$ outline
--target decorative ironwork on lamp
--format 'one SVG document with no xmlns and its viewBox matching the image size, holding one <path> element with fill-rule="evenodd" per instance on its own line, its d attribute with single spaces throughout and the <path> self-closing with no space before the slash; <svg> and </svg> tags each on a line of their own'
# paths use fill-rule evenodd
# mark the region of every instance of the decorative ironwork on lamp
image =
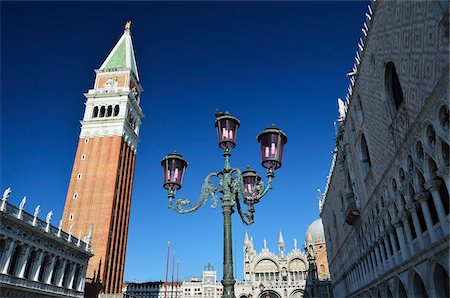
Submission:
<svg viewBox="0 0 450 298">
<path fill-rule="evenodd" d="M 284 146 L 287 142 L 286 134 L 274 126 L 263 130 L 257 137 L 261 150 L 261 164 L 266 169 L 267 185 L 265 185 L 260 176 L 248 166 L 243 172 L 238 168 L 232 168 L 230 162 L 231 151 L 236 145 L 237 130 L 240 124 L 239 120 L 228 113 L 216 112 L 215 126 L 217 130 L 219 148 L 223 148 L 223 155 L 225 159 L 224 168 L 220 171 L 211 173 L 207 175 L 202 186 L 200 197 L 193 206 L 187 198 L 180 198 L 173 202 L 177 190 L 181 189 L 184 172 L 188 164 L 186 160 L 176 151 L 166 156 L 162 160 L 164 188 L 168 190 L 169 208 L 181 214 L 194 212 L 210 198 L 212 203 L 211 208 L 216 208 L 218 201 L 217 192 L 223 194 L 221 198 L 224 220 L 224 266 L 222 283 L 224 287 L 223 298 L 235 298 L 234 291 L 235 280 L 233 274 L 231 219 L 231 215 L 236 208 L 244 224 L 251 225 L 254 221 L 255 206 L 267 193 L 272 187 L 272 181 L 275 176 L 275 171 L 281 167 Z M 241 207 L 241 201 L 249 207 L 245 212 Z M 218 178 L 217 187 L 210 180 L 214 177 Z"/>
</svg>

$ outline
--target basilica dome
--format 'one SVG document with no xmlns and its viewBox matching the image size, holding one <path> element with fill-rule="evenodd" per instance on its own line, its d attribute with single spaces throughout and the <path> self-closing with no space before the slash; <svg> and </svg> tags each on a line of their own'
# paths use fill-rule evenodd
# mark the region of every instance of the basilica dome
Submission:
<svg viewBox="0 0 450 298">
<path fill-rule="evenodd" d="M 306 234 L 306 240 L 307 244 L 317 244 L 324 243 L 325 241 L 324 229 L 323 226 L 322 221 L 319 217 L 319 219 L 315 220 L 309 227 Z"/>
</svg>

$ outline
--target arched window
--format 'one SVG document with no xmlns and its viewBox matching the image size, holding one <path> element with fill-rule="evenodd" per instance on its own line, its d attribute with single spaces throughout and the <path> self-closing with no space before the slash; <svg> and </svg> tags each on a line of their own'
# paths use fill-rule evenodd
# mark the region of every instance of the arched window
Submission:
<svg viewBox="0 0 450 298">
<path fill-rule="evenodd" d="M 107 117 L 111 117 L 112 115 L 112 107 L 110 104 L 107 108 Z"/>
<path fill-rule="evenodd" d="M 385 76 L 385 82 L 386 94 L 389 108 L 391 112 L 392 116 L 394 116 L 396 112 L 403 100 L 403 94 L 399 79 L 396 70 L 395 64 L 391 61 L 386 63 Z"/>
<path fill-rule="evenodd" d="M 357 117 L 359 124 L 363 124 L 362 123 L 364 119 L 364 113 L 361 99 L 360 95 L 357 96 L 356 109 Z"/>
<path fill-rule="evenodd" d="M 370 156 L 366 140 L 366 139 L 363 133 L 361 136 L 361 149 L 362 165 L 364 174 L 366 175 L 368 174 L 371 167 L 371 163 Z"/>
<path fill-rule="evenodd" d="M 436 294 L 437 297 L 450 297 L 449 284 L 449 276 L 448 274 L 443 267 L 439 264 L 437 264 L 434 271 L 434 282 Z"/>
<path fill-rule="evenodd" d="M 62 261 L 58 258 L 53 268 L 53 271 L 51 279 L 51 284 L 56 285 L 56 279 L 60 272 L 62 266 L 61 262 Z"/>
<path fill-rule="evenodd" d="M 338 227 L 336 219 L 335 213 L 333 213 L 333 217 L 334 221 L 333 220 L 335 231 L 335 242 L 338 243 L 339 236 L 338 233 Z"/>
<path fill-rule="evenodd" d="M 445 142 L 442 141 L 441 144 L 441 154 L 444 164 L 448 166 L 449 164 L 449 145 Z"/>
<path fill-rule="evenodd" d="M 80 278 L 81 270 L 80 265 L 76 265 L 76 269 L 74 275 L 73 281 L 73 285 L 72 288 L 76 290 L 78 290 L 78 284 L 80 280 Z"/>
<path fill-rule="evenodd" d="M 100 115 L 99 116 L 100 118 L 105 117 L 105 113 L 106 111 L 105 106 L 102 106 L 100 109 Z"/>
<path fill-rule="evenodd" d="M 92 118 L 93 117 L 94 118 L 98 117 L 98 114 L 99 110 L 97 106 L 95 106 L 93 110 Z"/>
<path fill-rule="evenodd" d="M 399 286 L 398 293 L 398 297 L 401 298 L 407 298 L 408 296 L 406 292 L 406 290 L 402 282 L 400 281 L 402 280 L 398 280 Z"/>
<path fill-rule="evenodd" d="M 114 116 L 118 116 L 120 108 L 119 109 L 119 105 L 115 105 L 114 110 Z"/>
<path fill-rule="evenodd" d="M 413 286 L 414 288 L 414 296 L 417 297 L 428 297 L 428 295 L 424 285 L 420 276 L 419 277 L 417 273 L 414 276 Z"/>
<path fill-rule="evenodd" d="M 22 253 L 22 249 L 20 245 L 17 245 L 11 259 L 8 270 L 8 274 L 14 276 L 15 276 L 17 264 L 19 260 L 19 258 Z"/>
<path fill-rule="evenodd" d="M 30 276 L 31 268 L 36 259 L 36 252 L 37 251 L 33 250 L 30 255 L 27 261 L 26 267 L 25 269 L 24 278 L 29 279 L 30 279 Z"/>
<path fill-rule="evenodd" d="M 449 125 L 449 110 L 447 105 L 444 105 L 440 108 L 439 113 L 439 122 L 441 126 L 444 131 L 448 131 Z"/>
<path fill-rule="evenodd" d="M 47 268 L 49 265 L 50 259 L 48 255 L 45 255 L 45 256 L 42 262 L 40 269 L 38 280 L 41 282 L 43 282 L 44 276 L 44 272 L 49 268 Z"/>
<path fill-rule="evenodd" d="M 446 215 L 447 214 L 448 216 L 449 212 L 449 194 L 444 180 L 440 178 L 438 178 L 439 183 L 440 181 L 439 192 L 444 209 Z"/>
</svg>

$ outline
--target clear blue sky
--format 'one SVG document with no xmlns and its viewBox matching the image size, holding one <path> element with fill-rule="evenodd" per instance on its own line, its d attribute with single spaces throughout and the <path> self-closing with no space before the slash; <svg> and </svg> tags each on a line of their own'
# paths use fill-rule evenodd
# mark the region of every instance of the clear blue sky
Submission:
<svg viewBox="0 0 450 298">
<path fill-rule="evenodd" d="M 12 187 L 11 203 L 17 205 L 25 194 L 28 199 L 25 209 L 31 212 L 40 203 L 43 217 L 51 209 L 54 213 L 54 225 L 58 222 L 62 213 L 78 139 L 85 100 L 83 93 L 92 88 L 95 75 L 94 70 L 100 66 L 122 33 L 125 20 L 132 19 L 132 34 L 141 81 L 144 88 L 141 103 L 145 116 L 140 132 L 141 140 L 137 154 L 125 275 L 126 280 L 159 280 L 165 278 L 166 245 L 169 238 L 180 264 L 180 278 L 199 275 L 209 260 L 222 276 L 222 216 L 220 208 L 213 210 L 205 206 L 195 214 L 179 215 L 167 208 L 167 193 L 162 187 L 160 159 L 176 148 L 189 162 L 183 188 L 178 194 L 189 197 L 193 201 L 197 199 L 204 176 L 210 172 L 222 169 L 223 162 L 214 127 L 214 113 L 216 109 L 229 111 L 241 120 L 237 146 L 233 152 L 232 165 L 244 168 L 247 163 L 263 175 L 256 135 L 263 129 L 274 123 L 287 133 L 289 140 L 286 146 L 282 168 L 277 171 L 273 190 L 256 207 L 255 224 L 247 228 L 235 213 L 233 219 L 236 278 L 242 279 L 242 245 L 246 229 L 254 237 L 256 249 L 260 251 L 265 237 L 270 249 L 276 251 L 279 229 L 283 231 L 288 252 L 293 248 L 293 237 L 303 244 L 307 226 L 318 217 L 317 188 L 323 189 L 330 165 L 334 141 L 333 121 L 337 118 L 337 97 L 344 97 L 348 84 L 347 72 L 351 69 L 368 2 L 165 2 L 145 2 L 11 3 L 1 2 L 1 189 Z"/>
</svg>

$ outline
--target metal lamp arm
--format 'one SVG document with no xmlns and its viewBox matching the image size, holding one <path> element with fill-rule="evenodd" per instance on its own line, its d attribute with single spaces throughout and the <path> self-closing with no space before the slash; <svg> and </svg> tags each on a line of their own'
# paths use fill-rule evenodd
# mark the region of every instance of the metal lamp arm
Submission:
<svg viewBox="0 0 450 298">
<path fill-rule="evenodd" d="M 267 185 L 264 188 L 264 182 L 262 181 L 260 182 L 261 188 L 265 189 L 257 196 L 256 200 L 258 201 L 268 193 L 268 191 L 272 189 L 273 187 L 272 188 L 273 175 L 267 175 L 268 177 Z"/>
<path fill-rule="evenodd" d="M 169 192 L 169 204 L 168 208 L 169 208 L 181 214 L 191 213 L 195 211 L 205 204 L 207 200 L 211 197 L 211 201 L 212 203 L 211 208 L 216 208 L 218 203 L 218 199 L 215 192 L 219 189 L 211 182 L 211 178 L 215 176 L 217 177 L 219 173 L 213 172 L 208 174 L 204 180 L 201 191 L 200 197 L 193 207 L 192 204 L 187 198 L 183 197 L 177 199 L 175 203 L 173 203 L 174 195 L 173 193 L 171 197 Z"/>
<path fill-rule="evenodd" d="M 241 207 L 240 203 L 239 194 L 236 194 L 236 204 L 238 212 L 242 221 L 245 225 L 250 225 L 254 223 L 254 214 L 255 210 L 253 205 L 250 205 L 248 210 L 244 212 L 243 213 Z"/>
</svg>

